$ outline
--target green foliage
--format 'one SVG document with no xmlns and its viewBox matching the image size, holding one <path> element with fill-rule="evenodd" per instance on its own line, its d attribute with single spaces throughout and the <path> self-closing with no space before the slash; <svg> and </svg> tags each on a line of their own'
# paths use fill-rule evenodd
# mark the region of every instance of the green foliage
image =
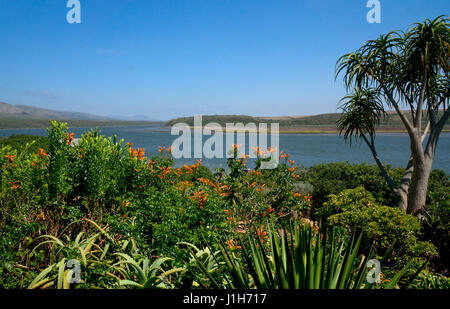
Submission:
<svg viewBox="0 0 450 309">
<path fill-rule="evenodd" d="M 29 152 L 33 153 L 37 153 L 39 148 L 48 149 L 49 142 L 47 137 L 41 136 L 37 136 L 21 134 L 16 134 L 3 138 L 0 137 L 0 147 L 8 145 L 12 148 L 20 152 L 27 144 L 32 144 L 27 148 Z"/>
<path fill-rule="evenodd" d="M 351 189 L 361 186 L 366 190 L 372 193 L 377 203 L 384 205 L 395 206 L 396 201 L 392 191 L 377 166 L 364 163 L 360 164 L 351 164 L 347 162 L 340 162 L 336 163 L 320 164 L 308 168 L 306 172 L 301 175 L 301 180 L 312 185 L 313 189 L 311 193 L 313 195 L 312 202 L 314 210 L 321 207 L 324 202 L 326 202 L 330 194 L 338 194 L 344 190 Z M 430 175 L 428 192 L 427 193 L 427 205 L 435 204 L 448 199 L 450 183 L 450 178 L 444 171 L 438 170 L 433 170 Z M 387 171 L 394 182 L 399 183 L 404 173 L 404 168 L 397 168 L 393 169 L 387 166 Z"/>
<path fill-rule="evenodd" d="M 203 262 L 196 258 L 199 267 L 214 283 L 216 288 L 230 288 L 249 289 L 253 288 L 264 289 L 350 289 L 372 288 L 375 284 L 367 282 L 369 268 L 367 263 L 372 257 L 372 249 L 359 257 L 359 251 L 362 235 L 346 240 L 339 241 L 333 233 L 321 232 L 318 227 L 314 229 L 309 225 L 291 221 L 281 229 L 269 228 L 268 236 L 262 229 L 239 237 L 238 246 L 233 243 L 232 239 L 228 240 L 228 247 L 219 242 L 221 256 L 228 268 L 228 278 L 222 282 L 213 281 L 209 271 Z M 385 288 L 395 288 L 410 265 L 410 262 L 392 278 Z M 269 239 L 267 244 L 265 238 Z M 378 287 L 382 284 L 380 280 Z"/>
<path fill-rule="evenodd" d="M 144 149 L 118 141 L 116 137 L 106 138 L 95 129 L 85 133 L 75 141 L 66 124 L 53 121 L 48 131 L 47 145 L 36 149 L 32 143 L 16 148 L 3 144 L 0 148 L 0 285 L 7 288 L 41 287 L 64 288 L 209 288 L 230 282 L 228 266 L 220 257 L 220 248 L 214 246 L 202 251 L 206 242 L 213 245 L 224 232 L 237 242 L 240 235 L 256 228 L 264 236 L 262 229 L 269 222 L 276 229 L 282 228 L 284 222 L 294 218 L 318 226 L 310 219 L 353 211 L 350 204 L 363 208 L 368 204 L 374 205 L 387 196 L 380 176 L 370 172 L 373 167 L 341 165 L 313 167 L 309 170 L 297 167 L 287 154 L 280 152 L 280 164 L 272 170 L 261 170 L 261 163 L 269 158 L 273 150 L 253 149 L 257 153 L 256 168 L 252 170 L 247 167 L 246 157 L 239 154 L 237 144 L 233 149 L 234 156 L 228 159 L 228 168 L 212 172 L 199 162 L 175 168 L 170 148 L 159 146 L 159 155 L 146 157 Z M 436 203 L 430 204 L 430 218 L 423 225 L 430 224 L 430 235 L 435 231 L 446 231 L 446 214 L 443 207 L 435 209 L 437 201 L 445 197 L 447 174 L 438 172 L 433 176 L 431 197 Z M 379 194 L 371 197 L 362 192 L 355 192 L 344 200 L 336 199 L 325 207 L 319 207 L 320 195 L 353 186 L 362 180 L 370 190 Z M 385 216 L 394 222 L 389 228 L 396 237 L 408 239 L 404 227 L 411 222 L 382 208 L 376 212 L 376 217 Z M 70 284 L 66 279 L 71 276 L 71 260 L 80 261 L 83 277 L 79 284 Z M 341 224 L 333 232 L 338 241 L 351 241 L 346 224 Z M 372 227 L 366 233 L 373 235 L 385 225 Z M 412 233 L 416 236 L 417 226 L 413 225 Z M 420 255 L 410 250 L 410 256 Z M 320 187 L 321 178 L 325 185 Z M 193 250 L 185 250 L 186 245 Z"/>
<path fill-rule="evenodd" d="M 346 228 L 350 230 L 361 229 L 366 236 L 370 239 L 375 239 L 375 247 L 379 253 L 386 250 L 394 243 L 396 243 L 396 249 L 394 252 L 394 259 L 401 260 L 406 256 L 419 257 L 427 257 L 435 255 L 436 251 L 432 243 L 419 241 L 420 231 L 421 227 L 419 221 L 411 215 L 407 214 L 398 208 L 394 208 L 377 204 L 372 194 L 366 191 L 361 187 L 357 187 L 359 188 L 346 190 L 336 195 L 330 195 L 328 201 L 324 204 L 323 211 L 329 217 L 328 222 L 331 225 L 338 225 Z"/>
<path fill-rule="evenodd" d="M 49 235 L 40 236 L 39 239 L 46 239 L 38 244 L 35 249 L 41 246 L 50 246 L 52 252 L 51 261 L 55 261 L 35 277 L 28 287 L 32 289 L 53 287 L 58 289 L 81 288 L 118 288 L 122 287 L 143 288 L 174 288 L 167 276 L 174 275 L 184 270 L 182 268 L 164 270 L 163 266 L 170 258 L 159 258 L 152 261 L 149 257 L 142 255 L 134 240 L 116 240 L 107 231 L 94 222 L 86 219 L 89 224 L 93 225 L 97 232 L 90 235 L 81 232 L 72 240 L 66 234 L 66 240 Z"/>
<path fill-rule="evenodd" d="M 423 271 L 425 272 L 421 272 L 413 282 L 410 287 L 410 288 L 421 289 L 443 289 L 447 290 L 450 289 L 450 278 L 438 274 L 434 274 L 429 272 Z"/>
</svg>

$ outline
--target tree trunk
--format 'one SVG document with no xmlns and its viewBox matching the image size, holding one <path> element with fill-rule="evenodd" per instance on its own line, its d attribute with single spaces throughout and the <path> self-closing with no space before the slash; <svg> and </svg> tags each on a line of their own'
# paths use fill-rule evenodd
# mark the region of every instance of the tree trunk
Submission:
<svg viewBox="0 0 450 309">
<path fill-rule="evenodd" d="M 397 198 L 398 204 L 397 204 L 399 208 L 406 212 L 407 211 L 408 201 L 408 193 L 412 177 L 413 171 L 413 158 L 411 157 L 408 163 L 400 184 L 396 189 L 395 187 L 394 194 L 395 194 Z"/>
<path fill-rule="evenodd" d="M 422 212 L 426 204 L 427 191 L 429 178 L 431 171 L 431 164 L 426 160 L 416 159 L 414 163 L 414 169 L 412 175 L 411 183 L 408 192 L 408 200 L 407 213 L 419 217 L 422 215 Z"/>
</svg>

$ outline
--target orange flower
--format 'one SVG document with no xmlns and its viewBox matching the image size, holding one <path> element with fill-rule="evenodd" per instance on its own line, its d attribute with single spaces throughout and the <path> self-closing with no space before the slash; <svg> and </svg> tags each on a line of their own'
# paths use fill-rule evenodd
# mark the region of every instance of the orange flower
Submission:
<svg viewBox="0 0 450 309">
<path fill-rule="evenodd" d="M 71 143 L 72 143 L 74 139 L 75 133 L 66 133 L 67 139 L 67 145 L 71 145 Z"/>
<path fill-rule="evenodd" d="M 234 150 L 236 150 L 242 146 L 241 144 L 232 144 L 233 151 Z"/>
<path fill-rule="evenodd" d="M 171 155 L 173 150 L 175 149 L 175 146 L 170 146 L 172 147 L 168 147 L 167 150 L 169 155 Z"/>
<path fill-rule="evenodd" d="M 128 201 L 123 200 L 125 201 L 122 202 L 123 207 L 126 207 L 132 203 Z"/>
<path fill-rule="evenodd" d="M 232 238 L 227 242 L 229 247 L 231 247 L 229 248 L 233 250 L 237 249 L 239 249 L 243 248 L 241 246 L 237 246 L 234 242 L 234 239 Z"/>
<path fill-rule="evenodd" d="M 126 143 L 126 144 L 129 149 L 131 146 L 133 146 L 133 143 L 129 142 Z"/>
<path fill-rule="evenodd" d="M 39 148 L 38 150 L 38 154 L 37 152 L 36 156 L 48 156 L 48 154 L 43 150 L 45 149 Z"/>
<path fill-rule="evenodd" d="M 287 159 L 291 156 L 289 155 L 282 150 L 280 153 L 279 158 L 281 159 L 282 158 L 286 158 Z"/>
<path fill-rule="evenodd" d="M 312 197 L 312 196 L 308 194 L 304 196 L 304 197 L 307 202 L 310 202 Z"/>
<path fill-rule="evenodd" d="M 15 183 L 11 186 L 11 189 L 16 190 L 20 187 L 20 185 Z"/>
<path fill-rule="evenodd" d="M 196 201 L 197 205 L 203 210 L 204 210 L 203 205 L 206 203 L 208 196 L 209 195 L 202 190 L 198 192 L 194 192 L 191 194 L 193 194 L 191 198 L 192 200 Z"/>
<path fill-rule="evenodd" d="M 158 151 L 160 152 L 161 156 L 166 149 L 166 147 L 158 146 Z"/>
<path fill-rule="evenodd" d="M 14 159 L 16 156 L 17 155 L 5 155 L 4 157 L 8 159 L 11 164 L 13 163 Z"/>
<path fill-rule="evenodd" d="M 261 226 L 258 230 L 257 228 L 257 233 L 262 243 L 263 241 L 264 243 L 264 240 L 268 238 L 267 234 L 268 233 L 263 231 L 263 226 Z"/>
<path fill-rule="evenodd" d="M 293 160 L 289 160 L 291 159 L 288 160 L 291 165 L 294 165 L 295 161 Z"/>
<path fill-rule="evenodd" d="M 36 216 L 40 219 L 45 219 L 45 216 L 43 211 L 38 215 Z"/>
<path fill-rule="evenodd" d="M 251 188 L 255 186 L 256 184 L 256 182 L 254 182 L 251 184 L 247 181 L 246 181 L 248 189 L 249 188 Z"/>
<path fill-rule="evenodd" d="M 296 197 L 300 197 L 303 196 L 299 193 L 294 193 L 293 196 Z"/>
</svg>

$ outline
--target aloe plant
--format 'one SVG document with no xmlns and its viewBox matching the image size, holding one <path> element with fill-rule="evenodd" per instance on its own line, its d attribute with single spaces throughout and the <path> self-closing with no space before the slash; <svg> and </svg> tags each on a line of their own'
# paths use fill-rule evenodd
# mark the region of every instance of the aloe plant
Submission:
<svg viewBox="0 0 450 309">
<path fill-rule="evenodd" d="M 168 277 L 173 274 L 179 273 L 184 271 L 184 268 L 175 268 L 164 271 L 162 264 L 173 259 L 166 257 L 157 258 L 151 265 L 149 257 L 142 257 L 136 261 L 133 257 L 123 253 L 116 253 L 116 255 L 122 259 L 113 265 L 125 267 L 121 270 L 123 270 L 128 279 L 120 280 L 118 285 L 137 288 L 173 288 L 174 286 L 170 281 Z"/>
<path fill-rule="evenodd" d="M 307 225 L 295 222 L 291 222 L 282 228 L 277 230 L 273 227 L 268 228 L 268 244 L 262 243 L 260 235 L 250 231 L 239 237 L 239 246 L 233 249 L 220 242 L 218 245 L 229 274 L 229 284 L 219 284 L 213 281 L 215 288 L 262 289 L 350 289 L 371 288 L 375 285 L 366 281 L 369 269 L 366 262 L 373 258 L 373 247 L 364 255 L 359 255 L 362 234 L 354 235 L 348 240 L 338 240 L 333 230 L 321 232 Z M 386 288 L 394 288 L 407 271 L 410 265 L 409 263 L 395 276 L 391 280 Z"/>
<path fill-rule="evenodd" d="M 37 238 L 45 239 L 34 248 L 47 244 L 52 244 L 54 251 L 54 257 L 57 261 L 46 268 L 33 279 L 28 288 L 32 289 L 53 287 L 59 289 L 67 289 L 71 287 L 72 279 L 77 270 L 73 267 L 74 261 L 79 265 L 78 271 L 83 271 L 83 276 L 78 272 L 77 283 L 85 283 L 92 274 L 98 277 L 94 287 L 118 288 L 122 287 L 135 288 L 173 288 L 173 284 L 169 281 L 169 276 L 181 273 L 185 268 L 177 268 L 164 270 L 162 264 L 172 259 L 164 257 L 158 258 L 150 264 L 151 260 L 141 254 L 133 238 L 116 241 L 106 230 L 93 221 L 84 219 L 95 227 L 99 232 L 90 235 L 80 232 L 73 241 L 67 236 L 63 239 L 48 234 Z"/>
</svg>

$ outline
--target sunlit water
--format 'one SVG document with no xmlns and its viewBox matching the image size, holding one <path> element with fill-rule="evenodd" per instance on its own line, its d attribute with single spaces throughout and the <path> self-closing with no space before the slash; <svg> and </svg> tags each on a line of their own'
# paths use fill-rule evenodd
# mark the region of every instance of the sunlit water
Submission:
<svg viewBox="0 0 450 309">
<path fill-rule="evenodd" d="M 290 159 L 295 160 L 296 164 L 308 166 L 324 163 L 348 161 L 352 163 L 362 163 L 375 164 L 368 147 L 364 143 L 347 145 L 342 138 L 335 134 L 280 134 L 279 143 L 280 148 L 290 155 Z M 118 138 L 133 143 L 135 147 L 144 147 L 148 155 L 158 155 L 158 145 L 169 147 L 178 136 L 171 136 L 169 128 L 163 127 L 149 126 L 151 127 L 99 127 L 100 132 L 107 137 L 116 134 Z M 407 134 L 396 134 L 378 134 L 376 138 L 376 144 L 379 155 L 382 160 L 393 167 L 404 167 L 409 157 L 409 139 Z M 434 161 L 433 168 L 440 169 L 450 173 L 450 133 L 441 133 Z M 9 129 L 0 131 L 0 136 L 8 136 L 12 134 L 48 135 L 45 129 Z M 207 159 L 203 158 L 202 163 L 210 168 L 226 167 L 226 158 Z M 176 161 L 176 166 L 195 163 L 195 158 L 187 159 L 183 158 Z M 89 128 L 72 128 L 70 132 L 75 132 L 77 138 Z M 204 143 L 210 136 L 205 135 L 202 139 Z M 249 153 L 248 140 L 246 153 Z M 250 159 L 249 166 L 253 165 Z M 192 145 L 192 154 L 194 149 Z"/>
</svg>

